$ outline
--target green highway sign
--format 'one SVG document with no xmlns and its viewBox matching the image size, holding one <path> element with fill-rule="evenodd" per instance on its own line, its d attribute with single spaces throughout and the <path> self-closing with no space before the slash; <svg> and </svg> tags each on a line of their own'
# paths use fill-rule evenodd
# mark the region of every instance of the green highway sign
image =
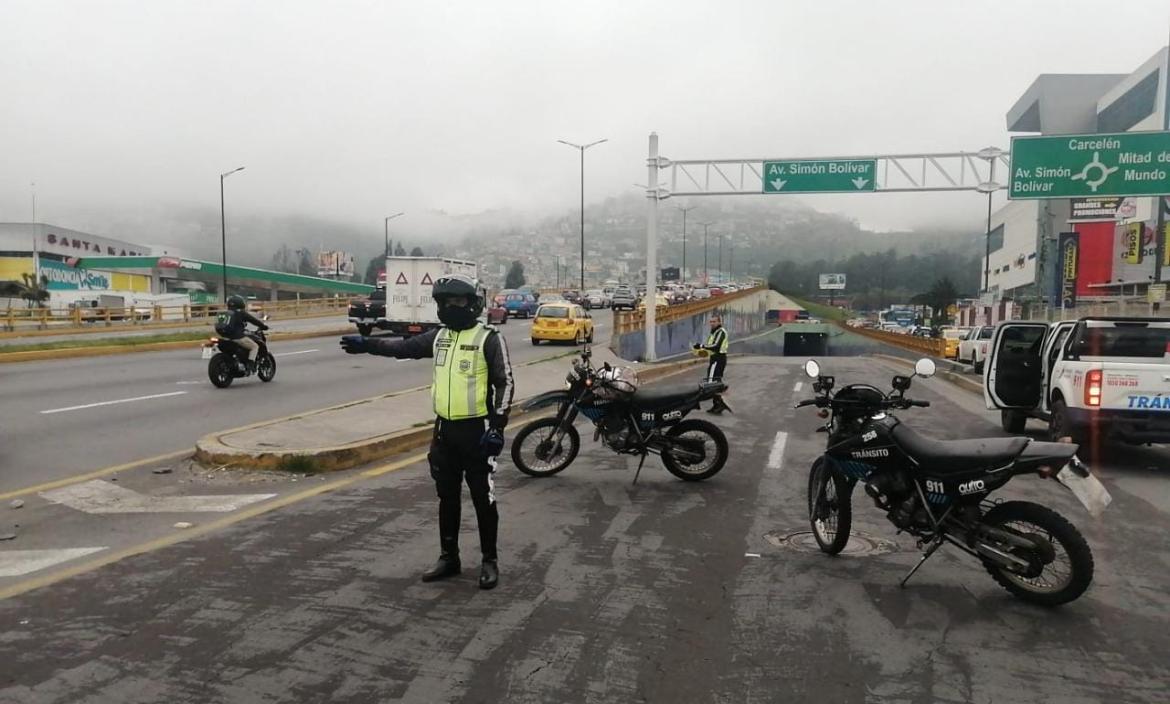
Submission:
<svg viewBox="0 0 1170 704">
<path fill-rule="evenodd" d="M 1110 196 L 1170 195 L 1170 131 L 1074 135 L 1012 138 L 1009 197 L 1013 199 L 1029 199 Z"/>
<path fill-rule="evenodd" d="M 763 162 L 763 193 L 824 193 L 847 192 L 871 192 L 875 190 L 876 159 L 843 159 L 839 160 L 792 160 Z"/>
</svg>

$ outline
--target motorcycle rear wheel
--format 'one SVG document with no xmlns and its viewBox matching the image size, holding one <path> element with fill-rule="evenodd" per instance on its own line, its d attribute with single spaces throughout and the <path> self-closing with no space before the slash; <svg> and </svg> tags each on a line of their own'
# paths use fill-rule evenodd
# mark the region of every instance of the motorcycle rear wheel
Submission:
<svg viewBox="0 0 1170 704">
<path fill-rule="evenodd" d="M 576 429 L 570 424 L 558 444 L 553 442 L 559 424 L 556 418 L 546 418 L 529 423 L 512 439 L 511 456 L 514 464 L 522 473 L 535 477 L 548 477 L 560 472 L 570 465 L 580 451 L 580 438 Z"/>
<path fill-rule="evenodd" d="M 673 426 L 666 433 L 667 438 L 703 441 L 703 457 L 696 462 L 688 462 L 672 453 L 670 449 L 664 450 L 661 455 L 663 463 L 668 471 L 675 476 L 686 481 L 699 481 L 707 479 L 718 473 L 725 465 L 729 452 L 728 440 L 720 428 L 712 423 L 699 419 L 687 419 Z"/>
<path fill-rule="evenodd" d="M 274 356 L 271 353 L 267 353 L 258 360 L 256 369 L 258 377 L 263 383 L 271 382 L 275 376 L 276 372 L 276 364 Z"/>
<path fill-rule="evenodd" d="M 235 364 L 234 360 L 222 352 L 214 354 L 208 364 L 208 374 L 210 382 L 218 388 L 226 388 L 230 386 L 235 376 L 234 368 Z"/>
<path fill-rule="evenodd" d="M 1090 548 L 1081 533 L 1065 517 L 1044 506 L 1026 501 L 1011 501 L 998 504 L 984 514 L 982 520 L 984 524 L 1026 536 L 1033 536 L 1047 541 L 1051 546 L 1052 557 L 1045 562 L 1041 553 L 1050 551 L 1037 549 L 1036 554 L 1027 556 L 1037 561 L 1039 572 L 1034 575 L 1024 575 L 1007 569 L 985 558 L 981 561 L 994 580 L 1016 597 L 1043 606 L 1056 606 L 1070 602 L 1081 596 L 1091 583 L 1094 571 L 1094 561 Z M 1022 556 L 1023 548 L 997 546 L 998 548 Z"/>
<path fill-rule="evenodd" d="M 851 528 L 851 493 L 846 479 L 829 470 L 822 459 L 818 459 L 810 469 L 808 495 L 809 519 L 813 535 L 821 551 L 834 556 L 841 552 L 847 544 Z"/>
</svg>

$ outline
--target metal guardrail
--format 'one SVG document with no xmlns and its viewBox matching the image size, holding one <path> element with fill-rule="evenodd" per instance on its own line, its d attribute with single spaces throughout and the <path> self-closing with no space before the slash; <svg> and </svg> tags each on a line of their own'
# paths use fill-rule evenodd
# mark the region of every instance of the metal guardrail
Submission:
<svg viewBox="0 0 1170 704">
<path fill-rule="evenodd" d="M 907 349 L 922 352 L 938 357 L 945 357 L 946 349 L 946 340 L 939 338 L 925 338 L 904 334 L 892 333 L 869 328 L 851 327 L 846 326 L 842 323 L 836 322 L 840 327 L 851 332 Z"/>
<path fill-rule="evenodd" d="M 656 323 L 664 323 L 722 307 L 729 301 L 745 297 L 764 290 L 763 285 L 731 293 L 664 307 L 659 307 L 656 311 Z M 632 311 L 614 312 L 614 329 L 613 334 L 622 334 L 644 329 L 645 321 L 645 310 L 634 310 Z"/>
<path fill-rule="evenodd" d="M 46 330 L 51 328 L 65 330 L 99 326 L 112 327 L 116 325 L 145 326 L 208 321 L 214 319 L 223 309 L 222 304 L 186 304 L 179 306 L 146 306 L 91 308 L 78 307 L 62 311 L 47 308 L 9 309 L 0 312 L 0 328 L 12 332 L 22 329 Z M 329 297 L 288 301 L 257 301 L 249 303 L 249 310 L 254 314 L 267 314 L 273 317 L 294 317 L 325 312 L 346 312 L 350 297 Z"/>
</svg>

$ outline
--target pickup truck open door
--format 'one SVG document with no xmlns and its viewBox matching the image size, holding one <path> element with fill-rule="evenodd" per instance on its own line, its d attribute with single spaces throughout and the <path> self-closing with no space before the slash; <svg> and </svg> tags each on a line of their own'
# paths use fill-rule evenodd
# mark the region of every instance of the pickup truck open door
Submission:
<svg viewBox="0 0 1170 704">
<path fill-rule="evenodd" d="M 1043 394 L 1042 348 L 1049 330 L 1049 324 L 1042 322 L 1004 322 L 997 327 L 993 336 L 984 371 L 984 394 L 987 408 L 1005 411 L 1018 411 L 1027 415 L 1040 405 Z M 1022 418 L 1018 424 L 1021 430 L 1026 415 L 1005 413 L 1004 426 L 1018 426 L 1008 421 L 1008 415 Z"/>
<path fill-rule="evenodd" d="M 1076 325 L 1076 321 L 1063 321 L 1052 324 L 1043 345 L 1042 356 L 1043 360 L 1042 379 L 1042 391 L 1039 409 L 1045 413 L 1050 412 L 1051 391 L 1054 372 L 1058 361 L 1064 356 L 1070 336 Z"/>
</svg>

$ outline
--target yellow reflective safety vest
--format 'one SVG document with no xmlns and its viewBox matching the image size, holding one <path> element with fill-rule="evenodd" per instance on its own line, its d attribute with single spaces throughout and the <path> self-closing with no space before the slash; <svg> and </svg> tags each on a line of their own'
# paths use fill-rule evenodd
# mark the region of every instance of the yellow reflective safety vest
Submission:
<svg viewBox="0 0 1170 704">
<path fill-rule="evenodd" d="M 488 366 L 484 350 L 484 343 L 492 330 L 477 322 L 475 326 L 467 330 L 457 331 L 442 327 L 436 335 L 433 348 L 434 363 L 433 368 L 432 395 L 434 411 L 440 418 L 451 420 L 486 417 L 488 413 Z"/>
<path fill-rule="evenodd" d="M 728 336 L 724 328 L 721 327 L 710 333 L 706 340 L 705 347 L 711 349 L 712 347 L 712 354 L 727 354 L 729 343 Z"/>
</svg>

